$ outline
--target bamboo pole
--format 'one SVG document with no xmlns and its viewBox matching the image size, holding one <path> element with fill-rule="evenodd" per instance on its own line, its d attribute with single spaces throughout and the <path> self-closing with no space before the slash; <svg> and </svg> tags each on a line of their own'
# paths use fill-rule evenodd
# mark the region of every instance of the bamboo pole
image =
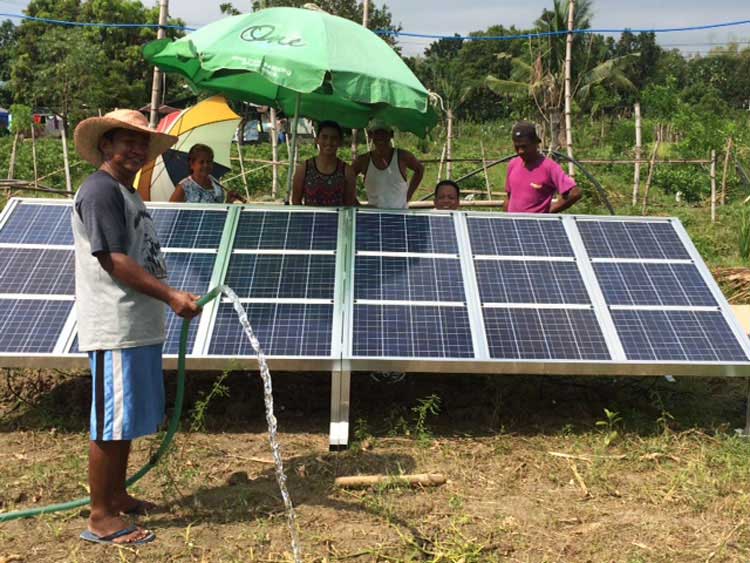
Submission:
<svg viewBox="0 0 750 563">
<path fill-rule="evenodd" d="M 366 488 L 379 485 L 392 485 L 397 486 L 401 485 L 422 486 L 438 486 L 446 483 L 446 479 L 444 475 L 440 474 L 426 474 L 396 475 L 364 475 L 337 477 L 335 480 L 335 486 L 345 488 Z"/>
<path fill-rule="evenodd" d="M 152 80 L 152 93 L 151 97 L 149 127 L 156 128 L 158 121 L 158 112 L 159 102 L 161 95 L 162 83 L 161 70 L 155 65 Z M 160 0 L 159 9 L 159 20 L 158 24 L 157 39 L 162 39 L 166 37 L 166 27 L 168 16 L 168 0 Z"/>
<path fill-rule="evenodd" d="M 636 102 L 634 106 L 635 120 L 635 152 L 634 175 L 634 181 L 632 199 L 632 204 L 635 208 L 637 204 L 640 185 L 640 179 L 642 144 L 642 129 L 641 108 L 640 103 Z"/>
<path fill-rule="evenodd" d="M 244 161 L 242 152 L 241 147 L 241 138 L 240 129 L 239 126 L 235 133 L 236 145 L 239 158 L 240 169 L 241 177 L 246 195 L 248 200 L 250 197 L 247 179 L 245 173 Z M 242 124 L 241 122 L 240 126 L 241 128 Z"/>
<path fill-rule="evenodd" d="M 67 138 L 66 119 L 62 116 L 60 116 L 62 124 L 61 129 L 62 134 L 61 136 L 63 152 L 64 169 L 65 175 L 66 189 L 68 192 L 72 192 L 72 183 L 70 171 L 69 158 L 67 142 Z"/>
<path fill-rule="evenodd" d="M 484 173 L 487 195 L 487 200 L 491 200 L 492 196 L 491 187 L 488 174 L 487 164 L 484 146 L 482 141 L 480 141 L 480 145 L 482 154 L 482 164 Z"/>
<path fill-rule="evenodd" d="M 278 190 L 278 140 L 277 117 L 275 108 L 271 107 L 270 110 L 270 120 L 272 124 L 272 135 L 271 139 L 273 168 L 272 169 L 272 197 L 274 200 L 277 196 Z"/>
<path fill-rule="evenodd" d="M 447 162 L 446 169 L 446 175 L 447 179 L 452 179 L 452 163 L 451 159 L 452 155 L 452 147 L 453 125 L 453 114 L 452 109 L 447 109 L 447 126 L 446 153 Z"/>
<path fill-rule="evenodd" d="M 733 146 L 733 140 L 730 136 L 728 139 L 725 155 L 723 169 L 722 184 L 720 204 L 724 206 L 726 202 L 726 197 L 728 178 L 728 170 L 730 157 Z"/>
<path fill-rule="evenodd" d="M 715 224 L 716 218 L 716 201 L 717 197 L 716 182 L 716 151 L 712 149 L 711 154 L 710 179 L 711 179 L 711 222 Z"/>
<path fill-rule="evenodd" d="M 442 180 L 442 173 L 445 162 L 446 153 L 447 145 L 444 143 L 440 159 L 439 160 L 439 167 L 438 171 L 437 180 L 438 181 Z M 426 161 L 422 161 L 423 163 Z"/>
<path fill-rule="evenodd" d="M 33 168 L 34 174 L 34 186 L 38 188 L 38 169 L 37 165 L 36 144 L 35 125 L 32 119 L 31 127 L 32 149 Z"/>
<path fill-rule="evenodd" d="M 572 117 L 572 95 L 571 78 L 573 37 L 575 4 L 575 0 L 569 0 L 568 5 L 568 18 L 567 27 L 568 31 L 566 43 L 565 74 L 565 115 L 566 137 L 566 147 L 568 158 L 573 159 Z M 574 177 L 575 173 L 575 167 L 573 162 L 568 161 L 568 172 L 569 176 Z"/>
<path fill-rule="evenodd" d="M 12 146 L 8 171 L 8 179 L 13 179 L 15 172 L 15 166 L 17 146 L 18 141 L 20 134 L 17 131 L 14 135 Z"/>
<path fill-rule="evenodd" d="M 655 167 L 655 159 L 658 149 L 660 142 L 661 141 L 657 140 L 654 145 L 650 161 L 649 167 L 649 171 L 646 184 L 644 191 L 642 207 L 642 214 L 645 215 L 647 206 L 648 198 L 649 193 Z"/>
</svg>

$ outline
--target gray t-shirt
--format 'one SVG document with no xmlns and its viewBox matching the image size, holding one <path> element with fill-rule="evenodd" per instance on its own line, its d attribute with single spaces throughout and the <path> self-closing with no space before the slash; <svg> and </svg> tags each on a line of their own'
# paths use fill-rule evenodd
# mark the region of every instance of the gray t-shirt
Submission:
<svg viewBox="0 0 750 563">
<path fill-rule="evenodd" d="M 156 344 L 164 341 L 165 305 L 158 300 L 135 290 L 115 279 L 101 267 L 96 255 L 100 253 L 126 253 L 148 272 L 160 279 L 166 278 L 166 265 L 151 217 L 140 196 L 135 190 L 129 189 L 105 172 L 97 171 L 86 179 L 76 194 L 72 216 L 76 261 L 76 308 L 80 351 L 109 350 Z"/>
</svg>

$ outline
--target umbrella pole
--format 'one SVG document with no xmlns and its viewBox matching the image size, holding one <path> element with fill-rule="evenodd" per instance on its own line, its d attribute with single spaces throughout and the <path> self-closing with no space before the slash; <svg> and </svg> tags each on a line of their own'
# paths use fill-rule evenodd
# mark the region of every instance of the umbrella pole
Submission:
<svg viewBox="0 0 750 563">
<path fill-rule="evenodd" d="M 300 93 L 296 93 L 295 110 L 292 128 L 292 132 L 291 149 L 289 153 L 290 164 L 289 168 L 286 203 L 287 205 L 291 202 L 292 188 L 292 183 L 295 170 L 297 150 L 297 131 L 298 127 L 301 97 Z"/>
</svg>

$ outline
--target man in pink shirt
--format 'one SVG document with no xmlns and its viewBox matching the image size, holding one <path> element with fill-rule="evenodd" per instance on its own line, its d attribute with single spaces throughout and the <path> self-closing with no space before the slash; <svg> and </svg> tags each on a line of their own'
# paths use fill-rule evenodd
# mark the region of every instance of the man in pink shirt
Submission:
<svg viewBox="0 0 750 563">
<path fill-rule="evenodd" d="M 540 140 L 532 123 L 522 121 L 515 124 L 512 130 L 513 144 L 518 157 L 511 160 L 508 166 L 506 178 L 506 198 L 503 210 L 511 212 L 538 213 L 558 213 L 570 207 L 581 198 L 582 192 L 573 179 L 566 175 L 559 164 L 539 153 Z M 560 196 L 552 205 L 553 196 L 557 192 Z"/>
</svg>

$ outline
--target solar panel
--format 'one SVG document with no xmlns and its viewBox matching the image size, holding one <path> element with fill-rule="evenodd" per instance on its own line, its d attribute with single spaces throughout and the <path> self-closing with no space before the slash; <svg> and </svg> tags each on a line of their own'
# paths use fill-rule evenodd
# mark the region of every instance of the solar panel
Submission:
<svg viewBox="0 0 750 563">
<path fill-rule="evenodd" d="M 526 260 L 522 261 L 502 260 L 475 260 L 475 268 L 482 303 L 495 303 L 566 304 L 589 304 L 590 299 L 577 266 L 574 262 L 547 262 Z"/>
<path fill-rule="evenodd" d="M 361 212 L 357 214 L 356 251 L 401 252 L 437 254 L 458 254 L 458 249 L 454 226 L 451 217 L 443 215 L 413 215 L 401 213 L 375 213 Z"/>
<path fill-rule="evenodd" d="M 330 305 L 314 304 L 269 303 L 250 303 L 244 305 L 250 322 L 265 354 L 272 356 L 329 356 L 331 352 L 331 336 L 333 321 L 333 309 Z M 255 356 L 231 303 L 222 303 L 219 307 L 210 345 L 209 355 L 216 355 L 236 357 Z"/>
<path fill-rule="evenodd" d="M 62 329 L 66 322 L 73 306 L 73 300 L 10 299 L 0 299 L 0 353 L 20 353 L 27 354 L 52 353 Z"/>
<path fill-rule="evenodd" d="M 355 356 L 405 358 L 474 358 L 471 332 L 467 310 L 463 307 L 442 306 L 392 305 L 365 304 L 354 306 L 353 337 L 353 352 Z"/>
<path fill-rule="evenodd" d="M 324 255 L 298 254 L 287 255 L 283 254 L 234 254 L 231 259 L 225 282 L 242 298 L 285 298 L 308 299 L 333 299 L 335 280 L 335 258 L 334 254 Z"/>
<path fill-rule="evenodd" d="M 556 372 L 577 373 L 569 364 L 584 365 L 586 373 L 656 373 L 645 366 L 669 364 L 670 374 L 702 373 L 717 365 L 722 371 L 710 373 L 738 373 L 735 368 L 749 365 L 749 345 L 731 319 L 728 306 L 678 221 L 671 219 L 609 218 L 450 212 L 428 213 L 355 209 L 258 208 L 238 206 L 188 206 L 157 204 L 148 206 L 165 250 L 170 285 L 198 294 L 205 293 L 213 283 L 225 283 L 237 291 L 266 352 L 280 365 L 300 370 L 305 360 L 349 361 L 351 369 L 399 369 L 398 361 L 417 360 L 442 372 L 459 360 L 466 371 L 511 371 L 538 370 L 548 362 L 561 366 Z M 70 355 L 77 351 L 73 313 L 74 261 L 70 228 L 71 203 L 15 199 L 0 218 L 0 355 L 4 366 L 16 355 L 56 354 L 71 342 Z M 216 365 L 227 358 L 254 357 L 229 302 L 213 302 L 190 328 L 191 366 Z M 176 354 L 182 320 L 168 311 L 165 353 Z"/>
<path fill-rule="evenodd" d="M 472 251 L 476 255 L 505 256 L 573 257 L 573 251 L 560 219 L 523 219 L 500 216 L 468 216 L 468 228 Z"/>
<path fill-rule="evenodd" d="M 71 225 L 71 206 L 63 204 L 40 204 L 24 202 L 20 202 L 13 209 L 12 213 L 0 231 L 0 243 L 56 245 L 73 245 L 73 240 Z"/>
<path fill-rule="evenodd" d="M 74 250 L 52 249 L 12 248 L 0 248 L 0 293 L 23 294 L 74 295 L 75 290 L 74 267 Z"/>
<path fill-rule="evenodd" d="M 635 360 L 731 362 L 747 362 L 747 356 L 740 346 L 722 314 L 717 311 L 699 312 L 687 311 L 618 310 L 612 312 L 614 321 L 629 360 Z"/>
<path fill-rule="evenodd" d="M 455 259 L 397 256 L 375 256 L 365 255 L 357 257 L 354 278 L 355 282 L 354 293 L 355 299 L 380 300 L 436 301 L 465 302 L 465 295 L 460 262 Z"/>
<path fill-rule="evenodd" d="M 610 355 L 604 338 L 592 309 L 533 309 L 485 308 L 483 311 L 486 334 L 491 357 L 496 359 L 559 360 L 610 360 Z"/>
<path fill-rule="evenodd" d="M 334 212 L 245 211 L 240 214 L 239 221 L 234 241 L 234 249 L 322 250 L 335 250 L 337 244 L 338 228 L 338 215 Z"/>
<path fill-rule="evenodd" d="M 593 258 L 629 258 L 652 259 L 689 259 L 690 255 L 671 224 L 665 221 L 654 222 L 619 221 L 615 220 L 595 221 L 586 219 L 577 221 L 578 228 L 589 256 Z"/>
<path fill-rule="evenodd" d="M 593 266 L 607 302 L 611 305 L 654 305 L 677 306 L 717 306 L 717 303 L 706 283 L 695 266 L 691 264 L 649 263 L 595 263 Z"/>
<path fill-rule="evenodd" d="M 161 248 L 192 248 L 199 249 L 218 248 L 220 243 L 226 218 L 226 210 L 176 209 L 157 208 L 150 211 L 157 233 Z"/>
<path fill-rule="evenodd" d="M 204 295 L 210 288 L 210 283 L 215 263 L 216 255 L 212 253 L 197 253 L 193 254 L 172 252 L 165 252 L 165 258 L 168 275 L 168 285 L 198 295 Z M 164 354 L 177 354 L 179 350 L 179 342 L 181 334 L 183 319 L 175 314 L 167 305 L 166 308 Z M 187 351 L 192 350 L 199 322 L 191 322 L 188 335 Z"/>
</svg>

